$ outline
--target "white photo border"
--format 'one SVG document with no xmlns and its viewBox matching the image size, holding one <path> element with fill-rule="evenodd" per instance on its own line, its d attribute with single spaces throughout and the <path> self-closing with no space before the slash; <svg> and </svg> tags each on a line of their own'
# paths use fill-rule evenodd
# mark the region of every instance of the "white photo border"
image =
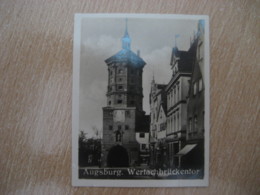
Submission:
<svg viewBox="0 0 260 195">
<path fill-rule="evenodd" d="M 99 187 L 200 187 L 204 187 L 209 185 L 209 143 L 210 121 L 210 60 L 209 53 L 210 55 L 209 34 L 209 17 L 206 15 L 184 15 L 162 14 L 112 14 L 109 13 L 105 14 L 75 14 L 74 23 L 73 57 L 73 67 L 72 112 L 72 186 Z M 78 140 L 79 118 L 79 97 L 80 55 L 81 33 L 81 23 L 82 19 L 87 17 L 88 18 L 116 18 L 114 17 L 123 18 L 145 18 L 176 19 L 180 19 L 199 20 L 201 19 L 205 21 L 205 48 L 204 52 L 205 60 L 205 64 L 204 68 L 205 74 L 205 137 L 204 141 L 205 143 L 204 157 L 205 155 L 204 174 L 204 179 L 148 179 L 150 180 L 142 179 L 138 179 L 134 180 L 124 179 L 79 179 L 78 170 Z"/>
</svg>

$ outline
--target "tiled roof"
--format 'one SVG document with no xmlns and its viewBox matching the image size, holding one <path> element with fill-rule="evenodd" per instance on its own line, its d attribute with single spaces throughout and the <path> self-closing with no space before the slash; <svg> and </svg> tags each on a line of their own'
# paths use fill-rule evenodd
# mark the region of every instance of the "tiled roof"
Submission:
<svg viewBox="0 0 260 195">
<path fill-rule="evenodd" d="M 106 63 L 109 64 L 115 62 L 120 62 L 125 61 L 129 62 L 134 65 L 137 66 L 141 66 L 141 67 L 145 65 L 146 64 L 143 60 L 142 58 L 141 58 L 133 52 L 131 50 L 127 49 L 123 49 L 111 57 L 105 60 Z"/>
</svg>

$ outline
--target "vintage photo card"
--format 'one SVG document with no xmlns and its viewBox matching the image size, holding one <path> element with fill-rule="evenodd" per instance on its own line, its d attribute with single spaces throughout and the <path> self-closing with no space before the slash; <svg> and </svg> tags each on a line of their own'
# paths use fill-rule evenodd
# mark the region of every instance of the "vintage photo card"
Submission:
<svg viewBox="0 0 260 195">
<path fill-rule="evenodd" d="M 209 174 L 209 58 L 209 21 L 207 16 L 180 15 L 140 14 L 75 14 L 73 61 L 73 96 L 72 135 L 72 185 L 77 186 L 139 187 L 162 187 L 207 186 Z"/>
</svg>

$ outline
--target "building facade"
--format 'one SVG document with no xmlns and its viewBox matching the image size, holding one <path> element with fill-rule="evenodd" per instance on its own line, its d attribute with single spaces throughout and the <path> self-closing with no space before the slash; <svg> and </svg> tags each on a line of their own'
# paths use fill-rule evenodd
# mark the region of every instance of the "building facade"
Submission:
<svg viewBox="0 0 260 195">
<path fill-rule="evenodd" d="M 143 167 L 147 167 L 149 163 L 150 159 L 149 148 L 149 131 L 150 119 L 150 115 L 145 115 L 144 119 L 142 122 L 141 126 L 136 132 L 136 139 L 139 144 L 139 158 L 138 163 L 135 164 Z"/>
<path fill-rule="evenodd" d="M 170 64 L 173 72 L 172 77 L 166 88 L 167 98 L 167 126 L 166 139 L 168 144 L 169 167 L 181 167 L 181 156 L 177 155 L 177 154 L 183 147 L 186 143 L 187 117 L 187 102 L 186 98 L 188 94 L 189 87 L 189 83 L 191 78 L 192 68 L 194 64 L 196 55 L 196 46 L 197 42 L 195 40 L 188 51 L 181 51 L 176 47 L 173 48 L 172 53 L 171 62 Z"/>
<path fill-rule="evenodd" d="M 157 166 L 161 167 L 166 166 L 167 162 L 166 151 L 166 143 L 165 145 L 166 133 L 167 124 L 166 117 L 166 112 L 167 106 L 166 93 L 165 91 L 166 85 L 159 84 L 155 83 L 155 82 L 154 78 L 151 84 L 150 101 L 150 109 L 151 107 L 150 113 L 151 122 L 150 125 L 150 166 L 153 167 L 157 167 Z"/>
<path fill-rule="evenodd" d="M 205 129 L 204 125 L 205 109 L 205 99 L 204 72 L 204 21 L 199 21 L 198 25 L 197 42 L 198 42 L 197 47 L 196 62 L 193 69 L 191 79 L 188 97 L 187 100 L 187 116 L 188 122 L 186 138 L 187 142 L 187 146 L 189 146 L 190 150 L 187 154 L 184 154 L 185 162 L 185 167 L 203 168 L 204 164 L 204 133 Z M 189 163 L 192 162 L 192 164 Z"/>
<path fill-rule="evenodd" d="M 139 53 L 135 54 L 131 49 L 131 39 L 128 34 L 127 24 L 126 26 L 125 33 L 122 39 L 122 49 L 116 54 L 105 60 L 108 70 L 107 102 L 107 106 L 103 108 L 103 137 L 101 162 L 102 166 L 109 167 L 126 167 L 134 165 L 138 162 L 140 154 L 140 145 L 136 139 L 136 133 L 143 131 L 145 127 L 144 123 L 147 119 L 143 110 L 143 100 L 142 77 L 143 69 L 146 63 L 140 58 Z"/>
</svg>

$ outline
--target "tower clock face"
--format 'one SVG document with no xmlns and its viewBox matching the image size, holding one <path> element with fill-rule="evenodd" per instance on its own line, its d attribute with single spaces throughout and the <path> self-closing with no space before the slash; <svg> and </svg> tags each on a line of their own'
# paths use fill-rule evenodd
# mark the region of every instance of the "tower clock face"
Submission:
<svg viewBox="0 0 260 195">
<path fill-rule="evenodd" d="M 114 122 L 125 122 L 125 111 L 123 110 L 115 110 L 114 113 Z"/>
</svg>

